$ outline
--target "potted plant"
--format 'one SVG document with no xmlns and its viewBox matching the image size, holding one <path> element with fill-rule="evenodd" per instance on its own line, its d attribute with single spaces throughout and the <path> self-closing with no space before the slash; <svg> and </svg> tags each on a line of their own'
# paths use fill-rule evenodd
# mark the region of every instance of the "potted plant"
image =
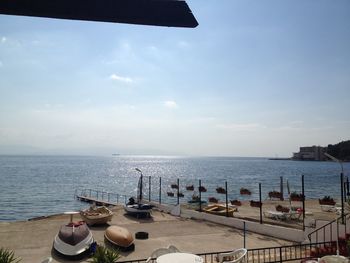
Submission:
<svg viewBox="0 0 350 263">
<path fill-rule="evenodd" d="M 273 198 L 277 198 L 282 200 L 283 198 L 281 193 L 277 191 L 270 191 L 268 194 L 270 199 Z"/>
<path fill-rule="evenodd" d="M 13 251 L 4 248 L 0 248 L 0 262 L 3 263 L 17 263 L 21 261 L 21 258 L 16 258 Z"/>
<path fill-rule="evenodd" d="M 191 191 L 195 190 L 194 189 L 194 186 L 192 185 L 188 185 L 187 187 L 186 185 L 186 190 Z"/>
<path fill-rule="evenodd" d="M 225 188 L 221 187 L 217 187 L 216 189 L 217 193 L 222 194 L 226 194 L 226 192 Z"/>
<path fill-rule="evenodd" d="M 95 263 L 116 263 L 119 258 L 120 258 L 120 254 L 118 250 L 112 249 L 110 249 L 104 246 L 100 245 L 98 246 L 97 247 L 96 252 L 93 254 L 92 259 L 88 262 Z"/>
<path fill-rule="evenodd" d="M 214 203 L 218 203 L 219 200 L 217 198 L 213 197 L 210 197 L 208 198 L 209 202 Z"/>
<path fill-rule="evenodd" d="M 230 201 L 232 205 L 241 206 L 242 204 L 240 203 L 242 202 L 236 199 L 234 200 L 232 200 Z"/>
<path fill-rule="evenodd" d="M 262 203 L 260 201 L 256 201 L 252 200 L 250 202 L 250 206 L 253 207 L 262 207 Z"/>
<path fill-rule="evenodd" d="M 184 197 L 184 194 L 180 192 L 178 193 L 178 197 Z"/>
<path fill-rule="evenodd" d="M 285 207 L 281 205 L 277 205 L 276 207 L 276 211 L 283 212 L 283 213 L 287 213 L 291 210 L 287 207 Z"/>
<path fill-rule="evenodd" d="M 304 197 L 302 194 L 303 193 L 292 192 L 290 195 L 291 201 L 303 201 Z"/>
<path fill-rule="evenodd" d="M 199 192 L 205 192 L 208 190 L 203 186 L 201 186 L 198 188 Z"/>
<path fill-rule="evenodd" d="M 240 194 L 243 195 L 251 195 L 251 191 L 249 189 L 245 188 L 241 188 L 240 190 Z"/>
<path fill-rule="evenodd" d="M 334 199 L 329 196 L 325 196 L 321 199 L 319 199 L 319 204 L 322 205 L 329 205 L 334 206 L 336 203 Z"/>
</svg>

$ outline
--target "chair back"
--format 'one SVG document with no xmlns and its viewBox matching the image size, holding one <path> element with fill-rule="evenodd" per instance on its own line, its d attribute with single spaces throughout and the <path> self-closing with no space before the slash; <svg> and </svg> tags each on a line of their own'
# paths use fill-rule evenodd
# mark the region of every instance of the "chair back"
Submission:
<svg viewBox="0 0 350 263">
<path fill-rule="evenodd" d="M 238 263 L 242 262 L 247 252 L 247 249 L 243 248 L 239 248 L 241 249 L 237 249 L 232 252 L 224 253 L 220 253 L 219 256 L 219 262 L 222 263 L 227 262 L 234 263 Z"/>
<path fill-rule="evenodd" d="M 172 253 L 177 253 L 181 251 L 177 248 L 177 247 L 173 245 L 169 245 L 168 248 L 168 250 Z"/>
</svg>

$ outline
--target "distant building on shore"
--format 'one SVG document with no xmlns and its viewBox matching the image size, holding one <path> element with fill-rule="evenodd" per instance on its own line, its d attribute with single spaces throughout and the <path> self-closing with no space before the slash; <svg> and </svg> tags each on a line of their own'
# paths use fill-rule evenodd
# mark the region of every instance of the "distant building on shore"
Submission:
<svg viewBox="0 0 350 263">
<path fill-rule="evenodd" d="M 327 160 L 327 157 L 323 154 L 327 151 L 327 147 L 315 146 L 309 146 L 307 147 L 300 147 L 300 148 L 299 152 L 293 153 L 293 155 L 292 159 L 295 160 L 299 160 L 318 161 L 323 161 Z"/>
</svg>

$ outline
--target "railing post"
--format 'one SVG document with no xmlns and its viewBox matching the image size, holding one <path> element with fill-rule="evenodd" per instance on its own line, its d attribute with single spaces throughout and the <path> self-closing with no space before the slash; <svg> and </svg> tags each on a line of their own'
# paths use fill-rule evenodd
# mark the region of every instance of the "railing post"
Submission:
<svg viewBox="0 0 350 263">
<path fill-rule="evenodd" d="M 262 200 L 261 187 L 261 183 L 259 183 L 259 199 L 260 213 L 260 224 L 261 224 L 263 223 L 262 218 Z"/>
<path fill-rule="evenodd" d="M 202 202 L 201 195 L 201 179 L 199 179 L 199 212 L 202 212 L 202 203 L 201 200 Z"/>
<path fill-rule="evenodd" d="M 283 176 L 280 176 L 280 194 L 281 192 L 280 200 L 283 201 L 284 200 L 283 187 Z"/>
<path fill-rule="evenodd" d="M 280 261 L 282 263 L 283 262 L 282 255 L 282 247 L 279 247 Z"/>
<path fill-rule="evenodd" d="M 244 220 L 243 225 L 243 248 L 246 248 L 246 223 Z"/>
<path fill-rule="evenodd" d="M 151 176 L 149 176 L 149 203 L 151 200 Z"/>
<path fill-rule="evenodd" d="M 179 184 L 179 177 L 177 180 L 177 205 L 179 205 L 179 187 L 180 189 Z"/>
<path fill-rule="evenodd" d="M 161 204 L 161 185 L 162 187 L 161 176 L 159 179 L 159 204 Z"/>
<path fill-rule="evenodd" d="M 228 194 L 227 185 L 227 181 L 225 181 L 225 189 L 226 203 L 226 217 L 230 216 L 228 214 Z"/>
<path fill-rule="evenodd" d="M 305 231 L 305 196 L 304 181 L 304 175 L 302 175 L 302 205 L 303 221 L 303 231 Z"/>
<path fill-rule="evenodd" d="M 344 224 L 344 190 L 343 192 L 344 185 L 343 180 L 344 182 L 343 173 L 342 171 L 340 175 L 341 185 L 341 212 L 342 224 Z"/>
</svg>

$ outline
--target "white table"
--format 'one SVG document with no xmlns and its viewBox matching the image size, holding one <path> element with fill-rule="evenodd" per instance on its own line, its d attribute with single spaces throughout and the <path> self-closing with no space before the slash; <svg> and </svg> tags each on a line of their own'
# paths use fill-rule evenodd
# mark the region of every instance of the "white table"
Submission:
<svg viewBox="0 0 350 263">
<path fill-rule="evenodd" d="M 204 262 L 202 258 L 196 255 L 188 253 L 170 253 L 158 257 L 156 260 L 157 263 L 202 263 Z"/>
</svg>

